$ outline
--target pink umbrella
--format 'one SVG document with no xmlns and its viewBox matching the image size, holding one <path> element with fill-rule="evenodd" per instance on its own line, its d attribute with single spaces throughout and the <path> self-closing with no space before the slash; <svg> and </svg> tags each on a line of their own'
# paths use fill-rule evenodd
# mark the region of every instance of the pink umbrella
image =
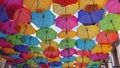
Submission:
<svg viewBox="0 0 120 68">
<path fill-rule="evenodd" d="M 6 34 L 15 34 L 19 32 L 21 27 L 18 25 L 13 21 L 8 21 L 4 23 L 0 23 L 0 31 Z"/>
<path fill-rule="evenodd" d="M 76 26 L 78 25 L 78 19 L 74 16 L 60 16 L 54 21 L 56 22 L 56 26 L 62 29 L 63 30 L 70 30 Z"/>
<path fill-rule="evenodd" d="M 90 57 L 90 59 L 94 61 L 98 61 L 106 59 L 108 56 L 108 54 L 104 54 L 100 53 L 102 54 L 98 53 L 100 54 L 92 54 Z"/>
<path fill-rule="evenodd" d="M 70 49 L 65 49 L 61 51 L 61 56 L 68 57 L 69 56 L 73 56 L 75 54 L 76 50 L 73 48 L 68 48 Z"/>
<path fill-rule="evenodd" d="M 108 11 L 110 13 L 120 14 L 120 0 L 109 0 L 105 7 Z"/>
<path fill-rule="evenodd" d="M 3 39 L 0 39 L 0 46 L 4 48 L 12 48 L 14 46 L 11 44 L 7 41 Z"/>
<path fill-rule="evenodd" d="M 91 51 L 87 51 L 79 50 L 75 53 L 78 55 L 83 56 L 87 56 L 88 57 L 92 55 Z"/>
</svg>

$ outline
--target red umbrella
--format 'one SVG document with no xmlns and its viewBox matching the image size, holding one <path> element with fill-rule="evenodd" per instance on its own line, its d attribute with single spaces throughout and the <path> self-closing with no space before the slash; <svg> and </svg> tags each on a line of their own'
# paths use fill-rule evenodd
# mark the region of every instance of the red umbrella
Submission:
<svg viewBox="0 0 120 68">
<path fill-rule="evenodd" d="M 46 48 L 43 52 L 44 55 L 48 58 L 53 58 L 58 57 L 60 53 L 59 49 L 55 49 L 54 47 L 50 46 Z"/>
<path fill-rule="evenodd" d="M 96 39 L 98 43 L 103 44 L 111 44 L 115 42 L 118 38 L 118 33 L 116 32 L 100 32 L 97 37 Z"/>
<path fill-rule="evenodd" d="M 21 58 L 27 60 L 27 59 L 31 59 L 32 58 L 32 54 L 29 52 L 27 53 L 21 53 L 20 56 Z"/>
<path fill-rule="evenodd" d="M 12 19 L 16 10 L 15 9 L 7 8 L 6 11 L 9 18 Z"/>
<path fill-rule="evenodd" d="M 12 44 L 7 41 L 3 39 L 0 39 L 0 46 L 4 48 L 12 48 L 14 46 Z"/>
<path fill-rule="evenodd" d="M 21 9 L 16 10 L 14 15 L 13 18 L 16 23 L 26 23 L 30 22 L 31 17 L 31 13 L 28 9 L 24 8 L 19 8 Z"/>
<path fill-rule="evenodd" d="M 79 50 L 75 53 L 78 55 L 83 56 L 88 56 L 88 57 L 92 55 L 91 51 L 87 51 Z"/>
<path fill-rule="evenodd" d="M 53 0 L 54 3 L 57 3 L 61 5 L 62 6 L 66 6 L 71 4 L 75 4 L 78 0 Z"/>
<path fill-rule="evenodd" d="M 70 30 L 76 26 L 78 25 L 78 19 L 74 16 L 60 16 L 54 21 L 56 22 L 56 26 L 64 30 Z"/>
</svg>

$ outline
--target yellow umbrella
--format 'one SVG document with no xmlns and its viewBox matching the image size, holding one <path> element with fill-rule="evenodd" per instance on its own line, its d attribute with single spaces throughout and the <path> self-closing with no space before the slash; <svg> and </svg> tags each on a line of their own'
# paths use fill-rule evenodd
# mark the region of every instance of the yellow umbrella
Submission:
<svg viewBox="0 0 120 68">
<path fill-rule="evenodd" d="M 90 58 L 86 57 L 84 57 L 78 56 L 80 57 L 76 57 L 76 59 L 75 59 L 77 63 L 89 63 L 90 62 Z"/>
<path fill-rule="evenodd" d="M 25 35 L 30 35 L 35 33 L 36 31 L 34 27 L 30 24 L 21 24 L 23 23 L 19 24 L 21 27 L 20 33 L 21 33 Z"/>
<path fill-rule="evenodd" d="M 46 57 L 42 54 L 44 53 L 33 53 L 31 52 L 32 57 L 35 58 L 44 58 Z"/>
<path fill-rule="evenodd" d="M 58 38 L 72 38 L 76 36 L 76 32 L 71 30 L 67 31 L 63 31 L 58 34 Z"/>
<path fill-rule="evenodd" d="M 87 39 L 91 40 L 92 39 L 98 35 L 99 31 L 99 27 L 95 25 L 85 26 L 83 25 L 77 28 L 77 34 L 79 38 L 84 40 Z"/>
<path fill-rule="evenodd" d="M 56 49 L 58 49 L 58 43 L 54 41 L 42 41 L 40 44 L 40 45 L 43 50 L 49 46 L 51 46 L 55 48 Z"/>
<path fill-rule="evenodd" d="M 80 8 L 84 10 L 89 12 L 98 10 L 102 8 L 103 8 L 108 1 L 109 0 L 80 0 Z"/>
<path fill-rule="evenodd" d="M 75 68 L 74 63 L 75 62 L 66 62 L 68 63 L 63 63 L 62 66 L 62 68 Z"/>
<path fill-rule="evenodd" d="M 26 7 L 30 10 L 33 11 L 42 12 L 46 10 L 50 9 L 52 1 L 53 0 L 24 0 L 23 2 L 25 6 Z"/>
<path fill-rule="evenodd" d="M 103 44 L 101 45 L 99 44 L 95 46 L 92 50 L 93 53 L 108 53 L 112 50 L 112 46 L 107 44 Z"/>
<path fill-rule="evenodd" d="M 58 4 L 54 3 L 53 4 L 53 10 L 56 14 L 61 15 L 74 15 L 79 9 L 79 2 L 75 3 L 77 4 L 72 4 L 64 7 Z"/>
<path fill-rule="evenodd" d="M 61 57 L 57 57 L 55 58 L 47 58 L 47 61 L 50 62 L 59 62 L 61 59 Z"/>
</svg>

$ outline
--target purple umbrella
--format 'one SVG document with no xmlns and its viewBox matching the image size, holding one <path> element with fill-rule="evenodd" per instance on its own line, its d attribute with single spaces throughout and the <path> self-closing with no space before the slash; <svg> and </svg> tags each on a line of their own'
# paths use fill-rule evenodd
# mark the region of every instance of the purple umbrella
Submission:
<svg viewBox="0 0 120 68">
<path fill-rule="evenodd" d="M 12 48 L 13 46 L 13 45 L 9 43 L 9 42 L 4 39 L 0 39 L 0 46 L 4 48 Z"/>
</svg>

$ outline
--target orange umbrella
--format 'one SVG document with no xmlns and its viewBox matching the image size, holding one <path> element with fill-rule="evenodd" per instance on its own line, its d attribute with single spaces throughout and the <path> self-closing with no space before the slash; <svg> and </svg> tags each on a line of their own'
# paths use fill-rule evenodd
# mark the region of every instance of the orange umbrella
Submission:
<svg viewBox="0 0 120 68">
<path fill-rule="evenodd" d="M 4 53 L 9 54 L 16 54 L 18 53 L 11 48 L 3 48 L 1 49 Z"/>
<path fill-rule="evenodd" d="M 47 58 L 47 61 L 50 62 L 59 62 L 61 59 L 61 57 L 56 57 L 54 58 Z"/>
</svg>

